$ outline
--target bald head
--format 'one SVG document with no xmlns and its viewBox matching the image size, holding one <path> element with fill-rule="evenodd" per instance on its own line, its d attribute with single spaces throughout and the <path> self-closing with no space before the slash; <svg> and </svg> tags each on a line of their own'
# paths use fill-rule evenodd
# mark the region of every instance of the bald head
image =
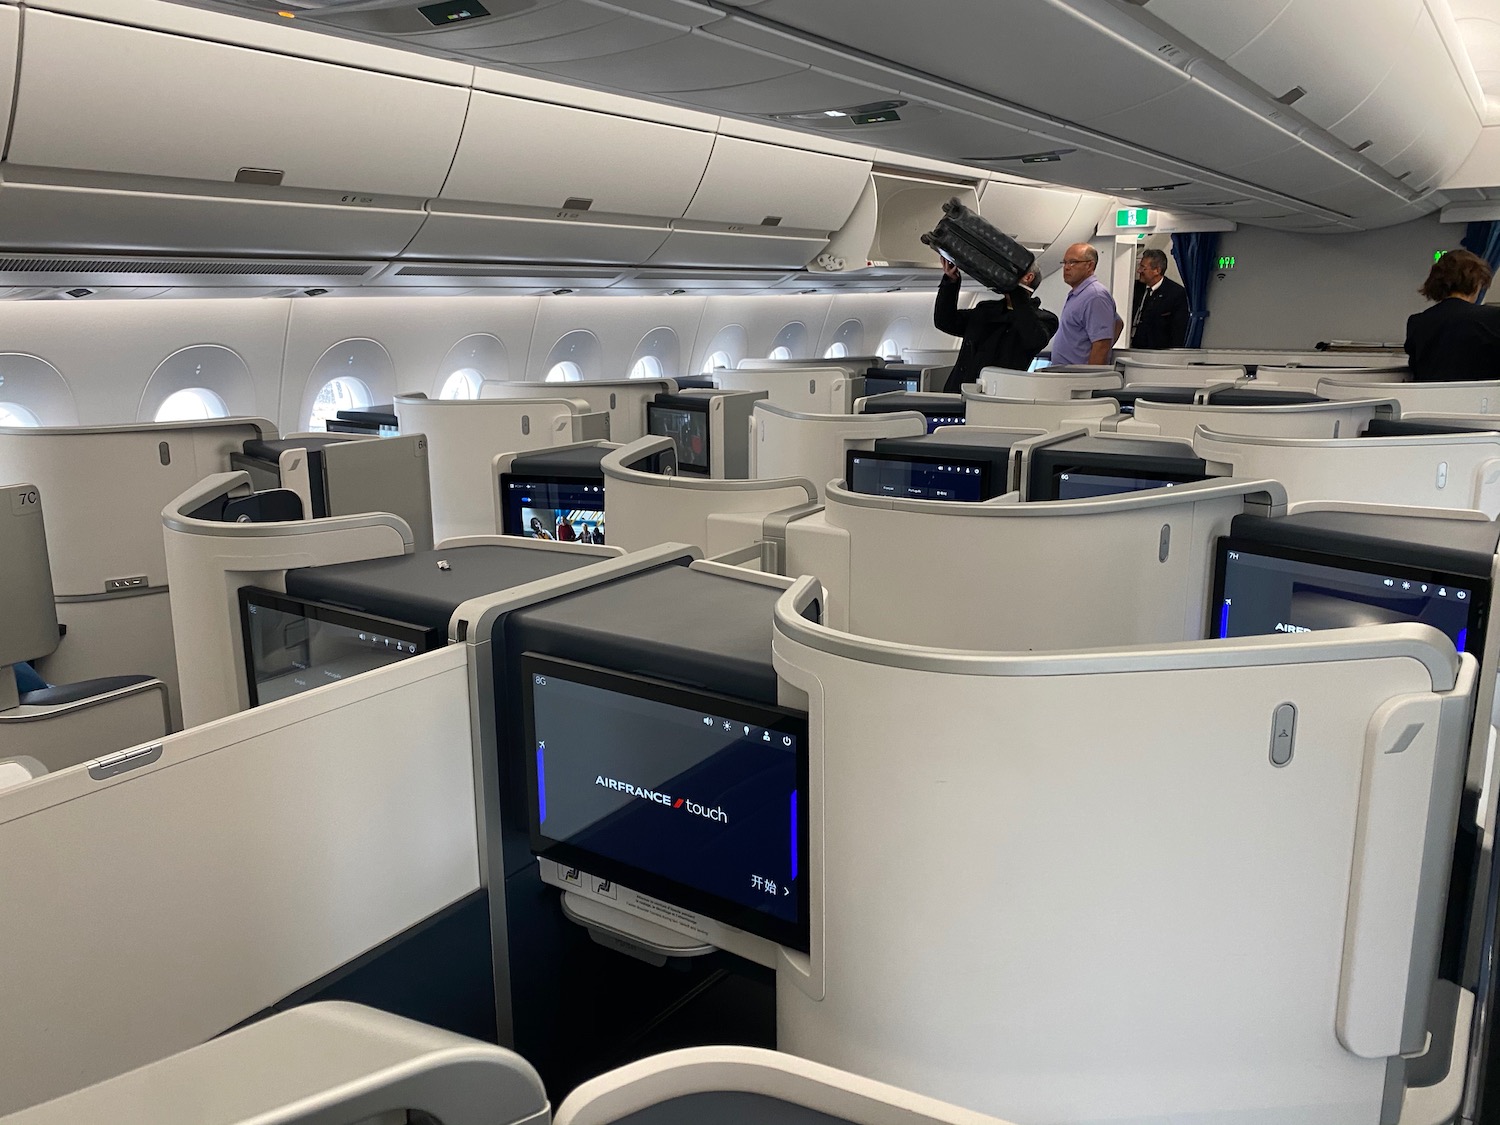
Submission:
<svg viewBox="0 0 1500 1125">
<path fill-rule="evenodd" d="M 1080 242 L 1069 246 L 1063 258 L 1063 279 L 1072 289 L 1086 281 L 1094 274 L 1098 261 L 1098 251 L 1087 243 Z"/>
</svg>

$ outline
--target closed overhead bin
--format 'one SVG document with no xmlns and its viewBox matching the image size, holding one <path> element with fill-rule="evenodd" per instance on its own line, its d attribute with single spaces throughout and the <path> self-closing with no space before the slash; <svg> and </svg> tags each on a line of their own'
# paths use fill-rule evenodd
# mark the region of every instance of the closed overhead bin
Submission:
<svg viewBox="0 0 1500 1125">
<path fill-rule="evenodd" d="M 28 8 L 6 172 L 7 205 L 0 214 L 0 241 L 40 248 L 44 245 L 12 219 L 23 212 L 34 222 L 55 207 L 65 208 L 70 247 L 117 245 L 122 226 L 162 216 L 151 234 L 157 250 L 244 253 L 269 252 L 382 256 L 397 253 L 422 224 L 424 199 L 437 194 L 456 150 L 468 99 L 468 67 L 452 66 L 450 83 L 287 54 L 257 47 Z M 175 219 L 192 215 L 173 236 Z M 341 43 L 335 50 L 347 58 L 352 46 Z"/>
<path fill-rule="evenodd" d="M 16 67 L 18 59 L 20 14 L 17 8 L 0 6 L 0 120 L 9 121 L 14 91 Z"/>
</svg>

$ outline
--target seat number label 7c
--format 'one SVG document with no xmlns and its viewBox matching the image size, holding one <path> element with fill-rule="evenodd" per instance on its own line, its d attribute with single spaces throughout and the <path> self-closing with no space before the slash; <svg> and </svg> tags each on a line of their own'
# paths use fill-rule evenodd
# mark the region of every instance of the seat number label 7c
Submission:
<svg viewBox="0 0 1500 1125">
<path fill-rule="evenodd" d="M 41 512 L 39 492 L 35 489 L 27 488 L 15 490 L 12 494 L 12 506 L 13 514 L 21 515 Z"/>
</svg>

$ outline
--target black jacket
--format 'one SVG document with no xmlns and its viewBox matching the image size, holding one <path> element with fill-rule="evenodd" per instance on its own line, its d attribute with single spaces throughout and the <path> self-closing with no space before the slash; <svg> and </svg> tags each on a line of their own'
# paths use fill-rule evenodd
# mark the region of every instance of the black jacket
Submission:
<svg viewBox="0 0 1500 1125">
<path fill-rule="evenodd" d="M 1475 305 L 1458 297 L 1450 297 L 1408 318 L 1405 344 L 1413 381 L 1500 380 L 1500 307 Z"/>
<path fill-rule="evenodd" d="M 1022 289 L 1014 293 L 1014 308 L 1005 299 L 984 301 L 965 311 L 956 308 L 961 283 L 944 277 L 939 286 L 934 309 L 934 324 L 939 330 L 963 338 L 960 352 L 944 388 L 947 393 L 957 393 L 962 384 L 977 381 L 981 368 L 992 366 L 1025 371 L 1052 336 L 1059 325 L 1057 316 L 1041 307 L 1039 300 Z"/>
<path fill-rule="evenodd" d="M 1136 282 L 1131 309 L 1132 323 L 1130 347 L 1144 349 L 1180 348 L 1185 346 L 1190 321 L 1188 298 L 1183 286 L 1163 276 L 1160 286 L 1141 300 L 1145 287 L 1143 283 Z"/>
</svg>

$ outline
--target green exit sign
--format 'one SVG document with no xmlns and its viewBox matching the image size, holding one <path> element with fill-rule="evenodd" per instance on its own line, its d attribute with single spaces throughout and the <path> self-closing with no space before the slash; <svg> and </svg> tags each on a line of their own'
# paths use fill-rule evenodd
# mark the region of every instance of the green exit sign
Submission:
<svg viewBox="0 0 1500 1125">
<path fill-rule="evenodd" d="M 1220 256 L 1217 260 L 1217 269 L 1220 271 L 1232 270 L 1236 264 L 1236 258 L 1231 255 L 1226 256 Z"/>
<path fill-rule="evenodd" d="M 1116 218 L 1116 226 L 1121 229 L 1128 228 L 1135 228 L 1149 226 L 1152 222 L 1150 209 L 1146 208 L 1117 209 Z"/>
</svg>

